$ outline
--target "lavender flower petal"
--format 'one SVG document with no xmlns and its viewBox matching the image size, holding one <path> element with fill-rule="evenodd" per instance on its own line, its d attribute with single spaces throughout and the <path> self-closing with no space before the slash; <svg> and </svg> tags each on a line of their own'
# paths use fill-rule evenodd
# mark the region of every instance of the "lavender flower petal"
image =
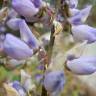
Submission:
<svg viewBox="0 0 96 96">
<path fill-rule="evenodd" d="M 36 8 L 40 8 L 42 6 L 42 2 L 44 1 L 41 0 L 30 0 L 33 1 L 34 4 Z"/>
<path fill-rule="evenodd" d="M 18 38 L 10 34 L 8 34 L 7 33 L 6 38 L 4 42 L 4 50 L 7 55 L 15 59 L 19 60 L 28 58 L 32 56 L 33 52 L 25 43 Z"/>
<path fill-rule="evenodd" d="M 31 17 L 37 14 L 39 10 L 39 9 L 35 7 L 33 3 L 29 0 L 12 0 L 12 6 L 16 12 L 20 14 L 22 16 L 27 17 Z"/>
<path fill-rule="evenodd" d="M 38 49 L 39 45 L 39 44 L 37 39 L 31 31 L 28 26 L 24 20 L 22 20 L 19 24 L 20 31 L 21 37 L 21 39 L 25 41 L 30 47 L 34 49 Z"/>
<path fill-rule="evenodd" d="M 18 14 L 13 8 L 11 8 L 8 14 L 8 19 L 15 18 L 19 15 Z"/>
<path fill-rule="evenodd" d="M 36 82 L 40 84 L 44 83 L 43 82 L 43 78 L 44 76 L 40 74 L 36 74 L 35 77 Z"/>
<path fill-rule="evenodd" d="M 44 65 L 38 65 L 37 68 L 39 70 L 44 70 Z"/>
<path fill-rule="evenodd" d="M 93 73 L 96 72 L 96 57 L 92 57 L 90 56 L 88 57 L 81 57 L 77 59 L 72 60 L 68 60 L 67 64 L 66 64 L 69 70 L 74 73 L 80 75 L 88 75 Z"/>
<path fill-rule="evenodd" d="M 78 42 L 82 42 L 86 40 L 89 42 L 87 43 L 91 43 L 96 41 L 96 28 L 91 27 L 87 25 L 79 25 L 77 26 L 73 26 L 72 29 L 72 33 L 75 41 Z"/>
<path fill-rule="evenodd" d="M 21 85 L 20 82 L 17 81 L 13 81 L 15 82 L 12 82 L 11 86 L 15 89 L 16 89 L 20 96 L 26 96 L 26 94 L 24 89 Z"/>
<path fill-rule="evenodd" d="M 19 30 L 19 23 L 21 19 L 17 18 L 13 18 L 7 21 L 7 25 L 10 29 L 15 30 Z"/>
<path fill-rule="evenodd" d="M 69 7 L 72 8 L 76 8 L 78 4 L 78 0 L 69 0 Z"/>
<path fill-rule="evenodd" d="M 58 96 L 57 95 L 58 94 L 60 94 L 61 91 L 63 90 L 65 82 L 64 72 L 62 71 L 53 71 L 55 72 L 51 72 L 45 75 L 44 84 L 45 87 L 47 91 L 53 95 L 54 96 Z M 56 93 L 57 93 L 56 95 L 55 92 Z M 52 94 L 55 94 L 55 95 L 54 95 Z"/>
<path fill-rule="evenodd" d="M 79 25 L 85 22 L 88 17 L 92 7 L 90 4 L 89 6 L 81 10 L 79 13 L 72 17 L 68 19 L 71 24 L 75 25 Z"/>
</svg>

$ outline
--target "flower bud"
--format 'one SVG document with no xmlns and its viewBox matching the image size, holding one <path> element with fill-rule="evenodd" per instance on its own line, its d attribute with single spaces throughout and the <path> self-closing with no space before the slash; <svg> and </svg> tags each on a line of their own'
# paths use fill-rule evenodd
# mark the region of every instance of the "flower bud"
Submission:
<svg viewBox="0 0 96 96">
<path fill-rule="evenodd" d="M 10 34 L 8 34 L 7 33 L 6 38 L 4 42 L 4 52 L 9 56 L 13 58 L 18 60 L 25 59 L 32 56 L 33 52 L 25 43 L 18 38 Z"/>
<path fill-rule="evenodd" d="M 72 8 L 76 8 L 78 4 L 78 0 L 69 0 L 69 7 Z"/>
<path fill-rule="evenodd" d="M 34 34 L 33 34 L 24 20 L 22 20 L 19 24 L 20 31 L 21 39 L 28 44 L 31 48 L 36 49 L 38 49 L 39 45 L 38 41 Z"/>
<path fill-rule="evenodd" d="M 66 65 L 69 70 L 74 73 L 80 75 L 88 75 L 93 73 L 96 72 L 96 57 L 94 56 L 95 57 L 88 56 L 90 57 L 81 57 L 77 59 L 69 60 L 68 60 Z"/>
<path fill-rule="evenodd" d="M 19 30 L 19 24 L 20 20 L 23 20 L 18 18 L 17 18 L 13 18 L 7 21 L 7 26 L 11 29 L 17 31 L 15 30 Z"/>
<path fill-rule="evenodd" d="M 20 96 L 26 96 L 25 90 L 24 89 L 21 85 L 20 83 L 21 82 L 15 81 L 13 82 L 12 82 L 11 86 L 18 92 Z"/>
<path fill-rule="evenodd" d="M 40 9 L 36 8 L 34 4 L 29 0 L 12 0 L 12 6 L 17 13 L 22 16 L 27 17 L 31 17 L 37 14 L 39 10 Z"/>
<path fill-rule="evenodd" d="M 72 17 L 68 19 L 69 22 L 74 25 L 79 25 L 85 22 L 88 17 L 90 12 L 92 8 L 92 6 L 90 5 L 80 11 L 79 13 Z"/>
<path fill-rule="evenodd" d="M 4 83 L 3 85 L 6 91 L 5 94 L 7 94 L 7 96 L 20 96 L 18 92 L 11 86 L 8 84 Z"/>
<path fill-rule="evenodd" d="M 44 84 L 44 85 L 46 89 L 49 93 L 49 94 L 53 94 L 50 96 L 58 96 L 63 89 L 64 88 L 65 80 L 64 76 L 64 72 L 60 71 L 53 71 L 55 72 L 51 72 L 45 75 Z"/>
<path fill-rule="evenodd" d="M 80 42 L 87 41 L 87 43 L 91 43 L 95 41 L 96 41 L 96 28 L 91 27 L 87 25 L 77 25 L 79 26 L 74 26 L 72 27 L 72 31 L 73 37 L 76 42 Z"/>
<path fill-rule="evenodd" d="M 43 1 L 41 0 L 30 0 L 33 1 L 34 4 L 36 8 L 40 8 L 42 5 Z"/>
</svg>

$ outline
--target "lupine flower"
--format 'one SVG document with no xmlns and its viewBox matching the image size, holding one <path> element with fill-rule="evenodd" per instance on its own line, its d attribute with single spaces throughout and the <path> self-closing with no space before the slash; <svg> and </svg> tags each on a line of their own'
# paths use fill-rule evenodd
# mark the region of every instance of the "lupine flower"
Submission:
<svg viewBox="0 0 96 96">
<path fill-rule="evenodd" d="M 87 25 L 80 25 L 76 26 L 73 26 L 72 29 L 72 33 L 75 41 L 78 42 L 82 42 L 86 40 L 89 42 L 87 43 L 91 43 L 95 41 L 96 41 L 96 28 L 91 27 Z"/>
<path fill-rule="evenodd" d="M 88 56 L 90 57 L 83 57 L 83 56 L 77 59 L 73 59 L 72 61 L 72 59 L 67 61 L 67 64 L 66 65 L 69 70 L 74 73 L 80 75 L 88 75 L 93 73 L 96 72 L 96 57 L 94 56 L 95 57 Z"/>
<path fill-rule="evenodd" d="M 9 84 L 4 83 L 3 85 L 5 89 L 7 96 L 20 96 L 17 90 L 14 88 Z M 1 94 L 0 93 L 0 95 L 1 95 Z"/>
<path fill-rule="evenodd" d="M 22 19 L 17 18 L 13 18 L 7 21 L 7 25 L 10 29 L 15 30 L 19 30 L 19 23 Z"/>
<path fill-rule="evenodd" d="M 41 74 L 36 74 L 35 77 L 36 82 L 40 84 L 43 84 L 43 77 L 45 77 Z"/>
<path fill-rule="evenodd" d="M 7 16 L 8 19 L 15 18 L 19 15 L 18 14 L 13 8 L 11 9 L 10 10 L 8 14 L 8 18 Z"/>
<path fill-rule="evenodd" d="M 33 49 L 38 49 L 39 45 L 37 38 L 35 36 L 31 31 L 26 23 L 23 19 L 16 18 L 12 18 L 14 19 L 11 19 L 7 22 L 7 26 L 12 29 L 15 30 L 20 30 L 20 35 L 22 40 L 28 44 L 28 46 L 29 46 Z"/>
<path fill-rule="evenodd" d="M 78 4 L 78 0 L 68 0 L 70 1 L 69 6 L 71 8 L 76 8 Z"/>
<path fill-rule="evenodd" d="M 40 70 L 44 70 L 44 65 L 41 65 L 41 64 L 37 66 L 37 69 Z"/>
<path fill-rule="evenodd" d="M 42 5 L 43 1 L 41 0 L 31 0 L 34 4 L 36 8 L 40 8 Z"/>
<path fill-rule="evenodd" d="M 31 17 L 37 14 L 39 10 L 39 9 L 35 7 L 35 5 L 30 1 L 32 0 L 12 0 L 12 6 L 16 12 L 22 16 L 27 17 Z"/>
<path fill-rule="evenodd" d="M 8 30 L 7 29 L 4 24 L 0 24 L 0 34 L 4 33 Z"/>
<path fill-rule="evenodd" d="M 15 81 L 10 84 L 17 92 L 18 92 L 20 96 L 26 96 L 26 93 L 24 89 L 20 83 L 21 82 Z"/>
<path fill-rule="evenodd" d="M 80 11 L 79 13 L 72 17 L 68 19 L 69 22 L 74 25 L 79 25 L 85 22 L 88 17 L 92 7 L 90 4 L 89 6 L 88 6 Z"/>
<path fill-rule="evenodd" d="M 59 96 L 60 92 L 63 90 L 65 82 L 64 72 L 62 71 L 53 71 L 55 72 L 51 72 L 45 75 L 44 84 L 44 85 L 46 89 L 49 93 L 50 94 L 52 95 L 50 96 Z"/>
<path fill-rule="evenodd" d="M 37 38 L 35 36 L 31 31 L 24 20 L 23 19 L 20 23 L 19 21 L 19 25 L 20 31 L 21 39 L 28 44 L 31 48 L 36 49 L 38 49 L 39 46 Z"/>
<path fill-rule="evenodd" d="M 4 52 L 9 56 L 13 58 L 18 60 L 25 59 L 32 56 L 33 52 L 25 43 L 18 38 L 10 34 L 8 34 L 7 33 L 6 38 L 4 41 Z"/>
</svg>

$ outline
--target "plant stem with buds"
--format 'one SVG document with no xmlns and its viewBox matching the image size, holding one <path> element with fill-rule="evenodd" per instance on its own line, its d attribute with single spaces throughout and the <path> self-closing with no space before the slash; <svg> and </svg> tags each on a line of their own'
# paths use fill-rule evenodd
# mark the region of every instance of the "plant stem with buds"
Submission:
<svg viewBox="0 0 96 96">
<path fill-rule="evenodd" d="M 55 38 L 53 35 L 54 35 L 55 30 L 54 29 L 54 25 L 52 25 L 51 32 L 50 41 L 48 51 L 48 61 L 47 68 L 50 63 L 51 58 L 53 49 Z M 47 91 L 43 85 L 42 90 L 42 95 L 40 96 L 48 96 Z M 46 71 L 46 67 L 45 65 L 44 72 Z"/>
</svg>

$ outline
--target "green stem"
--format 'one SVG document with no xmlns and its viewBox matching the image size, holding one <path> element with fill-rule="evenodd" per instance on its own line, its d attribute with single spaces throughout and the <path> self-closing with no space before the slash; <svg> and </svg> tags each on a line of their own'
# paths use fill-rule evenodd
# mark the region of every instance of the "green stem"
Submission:
<svg viewBox="0 0 96 96">
<path fill-rule="evenodd" d="M 42 86 L 42 95 L 40 96 L 47 96 L 47 92 L 44 86 Z"/>
<path fill-rule="evenodd" d="M 55 36 L 53 36 L 55 32 L 54 24 L 53 26 L 52 24 L 51 33 L 50 40 L 48 53 L 49 63 L 50 63 L 51 58 L 53 50 L 55 38 Z"/>
<path fill-rule="evenodd" d="M 48 51 L 48 64 L 47 67 L 50 63 L 51 59 L 54 45 L 55 38 L 54 34 L 55 30 L 54 25 L 52 25 L 51 32 L 50 41 Z M 60 11 L 63 17 L 67 20 L 68 17 L 70 17 L 69 10 L 69 6 L 65 3 L 63 6 L 63 0 L 60 0 L 60 6 L 61 4 L 60 9 Z M 41 96 L 48 96 L 46 89 L 45 89 L 43 85 L 42 89 L 42 93 Z M 44 70 L 45 73 L 46 69 L 46 67 Z M 70 25 L 69 23 L 68 26 Z M 64 22 L 65 22 L 65 21 L 64 20 Z M 67 23 L 68 23 L 68 22 L 67 21 Z M 68 27 L 68 29 L 69 29 L 69 28 Z"/>
<path fill-rule="evenodd" d="M 50 40 L 48 52 L 48 62 L 47 67 L 50 63 L 50 62 L 52 54 L 54 44 L 55 38 L 53 35 L 54 35 L 55 30 L 54 29 L 54 25 L 52 25 L 51 32 Z M 41 96 L 48 96 L 47 91 L 43 85 L 42 87 L 42 92 Z M 45 66 L 44 72 L 45 74 L 46 68 Z"/>
</svg>

